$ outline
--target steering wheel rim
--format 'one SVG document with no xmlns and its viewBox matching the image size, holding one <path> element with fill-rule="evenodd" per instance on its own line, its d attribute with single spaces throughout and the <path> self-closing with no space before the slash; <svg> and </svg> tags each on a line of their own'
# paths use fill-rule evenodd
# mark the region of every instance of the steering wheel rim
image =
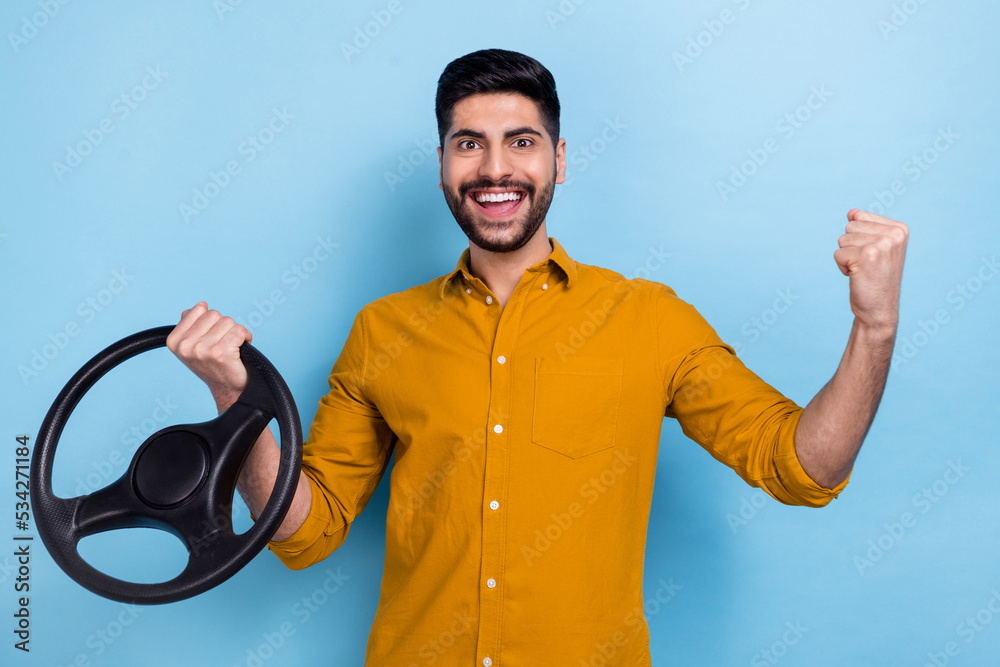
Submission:
<svg viewBox="0 0 1000 667">
<path fill-rule="evenodd" d="M 54 560 L 67 575 L 88 590 L 109 599 L 132 604 L 162 604 L 189 598 L 222 583 L 244 567 L 274 535 L 290 507 L 298 483 L 302 454 L 302 430 L 294 400 L 286 384 L 268 360 L 247 342 L 240 347 L 240 356 L 248 373 L 248 385 L 234 404 L 215 419 L 197 424 L 171 425 L 149 436 L 137 449 L 126 471 L 117 480 L 90 494 L 68 498 L 57 497 L 52 491 L 52 469 L 58 440 L 70 415 L 87 391 L 110 370 L 138 354 L 164 346 L 173 325 L 140 331 L 107 347 L 84 365 L 62 389 L 43 420 L 32 458 L 30 482 L 33 498 L 32 509 L 40 537 Z M 128 527 L 151 527 L 165 530 L 183 539 L 189 558 L 184 570 L 171 580 L 155 583 L 139 583 L 120 580 L 96 569 L 80 557 L 76 544 L 85 536 Z M 277 479 L 264 509 L 249 530 L 237 536 L 232 530 L 232 500 L 239 472 L 258 435 L 274 417 L 279 421 L 281 451 Z"/>
</svg>

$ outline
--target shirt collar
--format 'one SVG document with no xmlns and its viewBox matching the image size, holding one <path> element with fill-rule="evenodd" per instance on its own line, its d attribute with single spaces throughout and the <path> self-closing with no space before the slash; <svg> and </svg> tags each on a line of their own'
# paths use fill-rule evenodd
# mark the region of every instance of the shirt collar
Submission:
<svg viewBox="0 0 1000 667">
<path fill-rule="evenodd" d="M 541 271 L 548 270 L 550 261 L 565 274 L 567 288 L 572 287 L 577 277 L 577 263 L 569 257 L 562 245 L 553 237 L 548 237 L 552 247 L 552 251 L 546 259 L 539 263 L 528 268 L 527 271 Z M 473 277 L 469 265 L 471 254 L 470 248 L 466 247 L 463 251 L 457 262 L 455 269 L 444 277 L 440 285 L 439 295 L 442 299 L 446 288 L 454 278 L 460 274 L 465 274 L 469 280 Z"/>
</svg>

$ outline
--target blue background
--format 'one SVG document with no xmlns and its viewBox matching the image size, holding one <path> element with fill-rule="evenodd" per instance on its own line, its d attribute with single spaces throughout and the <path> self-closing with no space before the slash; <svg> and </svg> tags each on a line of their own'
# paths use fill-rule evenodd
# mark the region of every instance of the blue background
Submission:
<svg viewBox="0 0 1000 667">
<path fill-rule="evenodd" d="M 1000 590 L 997 332 L 1000 288 L 993 263 L 998 251 L 998 3 L 719 0 L 704 3 L 587 1 L 482 3 L 401 0 L 394 15 L 382 0 L 348 3 L 60 3 L 17 0 L 3 5 L 0 282 L 3 286 L 0 497 L 0 607 L 3 664 L 254 665 L 361 664 L 377 600 L 383 560 L 387 479 L 355 525 L 344 547 L 318 566 L 292 573 L 267 551 L 219 588 L 178 604 L 131 609 L 91 594 L 65 577 L 35 540 L 31 574 L 32 653 L 12 649 L 15 436 L 35 436 L 47 409 L 70 375 L 103 347 L 135 331 L 173 322 L 198 299 L 251 325 L 255 343 L 288 380 L 307 429 L 354 315 L 369 301 L 445 274 L 467 244 L 437 188 L 433 99 L 437 77 L 449 60 L 479 48 L 502 47 L 528 52 L 554 72 L 562 102 L 570 181 L 557 189 L 547 228 L 576 260 L 663 282 L 695 306 L 758 374 L 804 406 L 835 371 L 851 328 L 847 281 L 831 257 L 852 206 L 878 211 L 911 225 L 896 356 L 882 405 L 845 493 L 823 510 L 786 507 L 764 497 L 665 422 L 644 568 L 648 601 L 667 583 L 676 591 L 667 603 L 646 605 L 654 665 L 854 665 L 993 664 L 1000 651 L 1000 621 L 988 607 Z M 117 478 L 136 445 L 132 435 L 214 414 L 208 391 L 164 349 L 144 355 L 111 373 L 80 404 L 63 438 L 55 472 L 56 491 L 67 497 Z M 120 577 L 167 578 L 183 563 L 183 547 L 169 536 L 146 530 L 96 536 L 80 546 L 86 557 Z M 331 596 L 317 594 L 338 569 L 343 585 Z M 643 273 L 655 250 L 671 257 L 655 271 Z M 779 291 L 791 305 L 777 313 Z M 239 174 L 221 177 L 231 160 Z"/>
</svg>

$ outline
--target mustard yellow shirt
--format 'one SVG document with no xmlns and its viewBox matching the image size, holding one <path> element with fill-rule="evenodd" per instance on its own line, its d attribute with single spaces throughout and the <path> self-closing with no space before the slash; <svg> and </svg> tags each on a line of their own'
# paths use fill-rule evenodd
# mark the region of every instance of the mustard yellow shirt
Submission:
<svg viewBox="0 0 1000 667">
<path fill-rule="evenodd" d="M 368 304 L 356 315 L 306 440 L 302 467 L 312 486 L 312 512 L 294 536 L 268 545 L 289 568 L 299 569 L 319 562 L 340 546 L 375 490 L 394 454 L 386 527 L 386 552 L 380 599 L 367 646 L 365 667 L 422 665 L 506 667 L 593 665 L 650 665 L 649 638 L 643 611 L 643 568 L 647 526 L 663 417 L 677 418 L 685 434 L 742 477 L 783 503 L 822 507 L 848 483 L 829 490 L 813 482 L 798 463 L 793 438 L 802 409 L 749 371 L 698 312 L 664 284 L 573 261 L 554 237 L 550 257 L 526 270 L 504 308 L 481 280 L 470 273 L 468 247 L 451 273 Z"/>
</svg>

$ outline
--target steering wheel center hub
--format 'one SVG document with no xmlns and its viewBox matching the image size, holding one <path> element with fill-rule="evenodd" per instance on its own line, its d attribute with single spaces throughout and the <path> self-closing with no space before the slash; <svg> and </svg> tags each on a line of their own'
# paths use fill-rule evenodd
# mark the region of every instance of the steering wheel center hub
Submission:
<svg viewBox="0 0 1000 667">
<path fill-rule="evenodd" d="M 207 476 L 210 462 L 207 444 L 197 435 L 187 431 L 170 431 L 150 441 L 137 458 L 134 474 L 135 489 L 139 497 L 149 505 L 160 508 L 169 508 L 181 504 L 197 491 Z"/>
</svg>

